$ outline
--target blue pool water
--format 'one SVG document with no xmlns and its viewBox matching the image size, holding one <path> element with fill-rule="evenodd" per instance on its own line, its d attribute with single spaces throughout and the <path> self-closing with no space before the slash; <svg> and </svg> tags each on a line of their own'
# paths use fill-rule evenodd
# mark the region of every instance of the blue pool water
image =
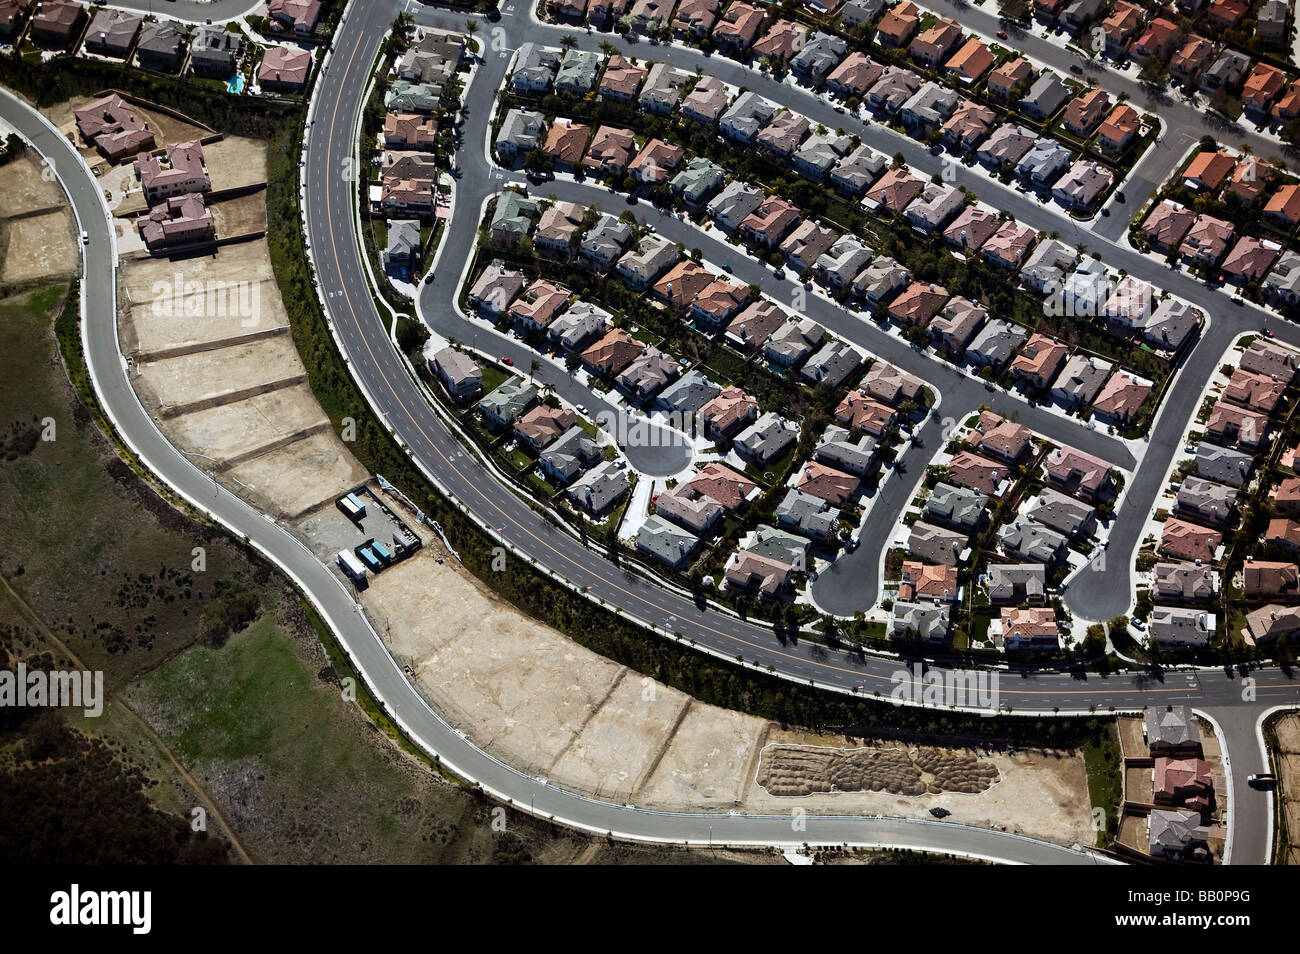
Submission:
<svg viewBox="0 0 1300 954">
<path fill-rule="evenodd" d="M 242 73 L 238 73 L 227 84 L 228 91 L 235 94 L 239 94 L 243 92 L 245 85 L 245 78 Z"/>
</svg>

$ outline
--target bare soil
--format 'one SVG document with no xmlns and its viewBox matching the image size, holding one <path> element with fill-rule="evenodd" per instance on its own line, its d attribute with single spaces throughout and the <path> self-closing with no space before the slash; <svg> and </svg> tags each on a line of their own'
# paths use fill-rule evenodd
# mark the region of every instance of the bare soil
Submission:
<svg viewBox="0 0 1300 954">
<path fill-rule="evenodd" d="M 997 769 L 992 763 L 966 751 L 936 748 L 915 749 L 900 745 L 852 749 L 785 745 L 777 744 L 764 749 L 757 782 L 772 795 L 793 796 L 838 792 L 880 792 L 912 796 L 950 792 L 973 794 L 988 790 L 998 779 Z"/>
<path fill-rule="evenodd" d="M 79 263 L 76 246 L 70 241 L 75 237 L 71 214 L 62 210 L 44 214 L 9 220 L 2 224 L 4 235 L 0 243 L 0 285 L 20 285 L 43 279 L 61 279 L 69 277 L 76 271 Z"/>
</svg>

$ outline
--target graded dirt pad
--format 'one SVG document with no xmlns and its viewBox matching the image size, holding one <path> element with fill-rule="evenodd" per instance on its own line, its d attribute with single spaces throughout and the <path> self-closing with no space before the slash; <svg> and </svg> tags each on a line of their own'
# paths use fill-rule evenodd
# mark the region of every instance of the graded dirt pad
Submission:
<svg viewBox="0 0 1300 954">
<path fill-rule="evenodd" d="M 276 284 L 271 281 L 251 281 L 234 288 L 213 285 L 203 292 L 193 289 L 177 298 L 172 296 L 170 282 L 163 284 L 160 279 L 156 298 L 135 300 L 119 324 L 123 350 L 127 353 L 154 353 L 237 339 L 277 329 L 289 329 Z"/>
<path fill-rule="evenodd" d="M 256 192 L 245 196 L 217 201 L 210 206 L 213 215 L 217 236 L 224 240 L 266 232 L 265 192 Z"/>
<path fill-rule="evenodd" d="M 1300 714 L 1292 713 L 1281 717 L 1276 723 L 1274 729 L 1279 749 L 1284 752 L 1295 753 L 1300 753 Z"/>
<path fill-rule="evenodd" d="M 1147 758 L 1149 750 L 1145 740 L 1143 728 L 1143 719 L 1139 717 L 1122 715 L 1117 717 L 1117 727 L 1121 746 L 1122 758 Z"/>
<path fill-rule="evenodd" d="M 417 686 L 443 716 L 497 758 L 561 787 L 660 811 L 744 811 L 785 814 L 795 807 L 822 813 L 878 814 L 930 819 L 929 809 L 940 805 L 952 812 L 952 821 L 984 827 L 1000 826 L 1060 843 L 1092 843 L 1091 815 L 1083 758 L 1075 753 L 1019 752 L 1013 755 L 897 745 L 926 792 L 931 786 L 970 789 L 974 795 L 952 790 L 909 797 L 880 792 L 811 794 L 795 798 L 771 794 L 755 783 L 760 749 L 770 741 L 789 747 L 873 748 L 838 737 L 819 737 L 778 729 L 763 719 L 691 701 L 682 716 L 681 694 L 583 648 L 506 604 L 444 552 L 435 539 L 414 557 L 374 576 L 359 598 L 399 664 L 412 666 Z M 318 525 L 317 550 L 334 545 L 322 511 L 298 526 L 301 534 Z M 399 514 L 406 511 L 385 497 Z"/>
<path fill-rule="evenodd" d="M 5 231 L 4 240 L 0 244 L 3 260 L 0 270 L 0 283 L 17 284 L 45 278 L 57 279 L 71 276 L 77 269 L 79 262 L 75 244 L 71 241 L 74 237 L 71 213 L 61 210 L 44 214 L 9 220 L 1 226 Z"/>
<path fill-rule="evenodd" d="M 768 724 L 755 725 L 755 719 L 742 713 L 697 703 L 691 705 L 650 779 L 633 798 L 634 803 L 645 808 L 673 810 L 688 804 L 704 809 L 728 809 L 741 799 L 746 780 L 752 773 L 752 762 L 767 735 Z"/>
<path fill-rule="evenodd" d="M 947 792 L 980 793 L 991 787 L 998 779 L 997 769 L 989 762 L 967 752 L 944 749 L 910 749 L 900 746 L 849 749 L 784 745 L 768 746 L 762 753 L 757 782 L 771 794 L 786 796 L 801 796 L 816 793 L 845 792 L 882 792 L 911 796 Z"/>
<path fill-rule="evenodd" d="M 161 149 L 172 144 L 194 140 L 201 140 L 206 137 L 213 135 L 212 131 L 196 124 L 169 115 L 159 109 L 150 109 L 147 105 L 133 104 L 139 117 L 146 122 L 155 135 L 156 149 Z M 205 156 L 208 149 L 205 145 Z"/>
<path fill-rule="evenodd" d="M 169 438 L 182 449 L 224 462 L 268 446 L 291 436 L 329 423 L 308 386 L 300 384 L 208 409 L 192 412 L 169 419 L 166 423 Z"/>
<path fill-rule="evenodd" d="M 218 192 L 265 183 L 267 179 L 266 146 L 262 141 L 227 135 L 221 140 L 204 145 L 204 161 L 212 180 L 212 190 Z"/>
<path fill-rule="evenodd" d="M 125 283 L 133 301 L 151 301 L 165 293 L 171 297 L 178 286 L 185 294 L 192 288 L 206 289 L 212 283 L 273 281 L 274 277 L 265 241 L 238 243 L 222 247 L 215 253 L 176 259 L 160 258 L 133 262 L 125 271 Z M 271 307 L 272 303 L 264 298 L 263 308 Z"/>
<path fill-rule="evenodd" d="M 10 217 L 26 214 L 36 211 L 63 207 L 64 196 L 57 182 L 42 176 L 42 164 L 28 155 L 0 167 L 0 195 L 4 195 L 4 202 L 0 214 Z"/>
<path fill-rule="evenodd" d="M 468 574 L 437 563 L 432 547 L 426 547 L 413 557 L 373 577 L 361 599 L 399 663 L 412 665 L 419 685 L 448 722 L 465 731 L 475 743 L 486 747 L 498 758 L 529 773 L 544 773 L 558 759 L 622 674 L 624 667 L 579 647 L 500 601 Z M 651 735 L 658 739 L 663 726 L 649 726 Z"/>
<path fill-rule="evenodd" d="M 1154 785 L 1153 772 L 1150 766 L 1144 767 L 1128 767 L 1124 769 L 1124 787 L 1126 801 L 1138 805 L 1153 805 L 1153 789 Z"/>
<path fill-rule="evenodd" d="M 219 477 L 231 490 L 244 496 L 262 510 L 282 519 L 294 519 L 364 481 L 369 475 L 332 431 L 315 432 L 283 447 L 255 457 L 226 471 Z"/>
<path fill-rule="evenodd" d="M 175 407 L 202 401 L 216 401 L 247 389 L 263 387 L 269 383 L 302 376 L 304 372 L 291 338 L 285 334 L 243 344 L 155 361 L 139 362 L 133 368 L 133 383 L 146 408 L 154 411 L 164 406 Z"/>
<path fill-rule="evenodd" d="M 618 803 L 630 803 L 645 776 L 654 769 L 686 707 L 693 701 L 683 693 L 623 669 L 621 679 L 583 727 L 564 753 L 550 768 L 548 777 L 566 778 L 577 791 Z"/>
<path fill-rule="evenodd" d="M 1150 850 L 1148 820 L 1146 816 L 1141 816 L 1125 813 L 1122 818 L 1116 840 L 1120 844 L 1143 855 L 1148 855 Z"/>
</svg>

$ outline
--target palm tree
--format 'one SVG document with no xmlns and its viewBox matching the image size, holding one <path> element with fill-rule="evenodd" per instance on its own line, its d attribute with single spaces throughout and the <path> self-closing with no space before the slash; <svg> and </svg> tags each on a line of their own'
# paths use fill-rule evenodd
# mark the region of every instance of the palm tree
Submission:
<svg viewBox="0 0 1300 954">
<path fill-rule="evenodd" d="M 560 44 L 565 50 L 575 48 L 577 44 L 577 38 L 571 34 L 567 34 L 560 40 Z"/>
</svg>

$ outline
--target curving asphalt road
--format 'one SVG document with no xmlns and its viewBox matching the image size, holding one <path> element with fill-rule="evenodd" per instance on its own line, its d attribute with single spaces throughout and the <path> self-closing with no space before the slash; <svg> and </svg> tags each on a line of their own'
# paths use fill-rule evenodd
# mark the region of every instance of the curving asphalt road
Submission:
<svg viewBox="0 0 1300 954">
<path fill-rule="evenodd" d="M 508 767 L 480 750 L 438 716 L 407 681 L 341 580 L 287 531 L 214 482 L 171 445 L 141 405 L 131 385 L 116 333 L 116 251 L 112 227 L 97 183 L 71 145 L 44 118 L 6 90 L 0 89 L 0 115 L 43 156 L 49 159 L 69 199 L 80 227 L 90 235 L 82 262 L 82 332 L 85 357 L 98 398 L 118 432 L 140 461 L 181 496 L 260 550 L 294 580 L 337 635 L 364 679 L 407 734 L 451 771 L 480 784 L 487 793 L 530 813 L 582 830 L 645 841 L 698 845 L 851 845 L 937 851 L 1026 864 L 1103 864 L 1109 859 L 1011 834 L 938 822 L 844 816 L 723 815 L 661 813 L 614 805 L 565 792 Z"/>
<path fill-rule="evenodd" d="M 384 3 L 367 5 L 364 16 L 348 15 L 335 41 L 331 66 L 322 73 L 305 175 L 308 230 L 328 311 L 357 380 L 432 479 L 518 549 L 539 556 L 551 569 L 638 620 L 675 632 L 726 658 L 743 657 L 787 676 L 841 689 L 888 690 L 898 662 L 856 657 L 803 643 L 782 644 L 768 631 L 701 608 L 618 569 L 536 518 L 527 507 L 489 487 L 427 406 L 396 355 L 371 301 L 352 228 L 354 204 L 336 165 L 353 152 L 352 136 L 371 61 L 398 6 Z M 739 844 L 814 843 L 895 844 L 1026 861 L 1078 860 L 1061 849 L 996 833 L 880 819 L 809 818 L 809 830 L 791 839 L 786 818 L 654 815 L 583 800 L 528 778 L 482 754 L 439 719 L 407 682 L 355 607 L 340 581 L 292 538 L 212 483 L 171 448 L 139 406 L 122 369 L 110 304 L 86 300 L 85 349 L 102 402 L 138 455 L 183 495 L 253 542 L 294 577 L 344 643 L 366 680 L 414 739 L 460 774 L 480 780 L 489 792 L 576 827 L 621 832 L 636 838 Z M 1265 706 L 1296 699 L 1295 684 L 1277 669 L 1253 672 L 1257 695 L 1246 704 L 1236 673 L 1171 674 L 1168 683 L 1128 675 L 1109 677 L 1024 673 L 1004 674 L 1003 702 L 1018 711 L 1086 711 L 1090 706 L 1129 709 L 1149 704 L 1185 702 L 1232 714 L 1245 725 Z M 6 93 L 0 112 L 56 162 L 79 217 L 93 236 L 86 263 L 87 287 L 111 287 L 111 239 L 93 181 L 85 178 L 73 151 Z M 1117 246 L 1125 262 L 1108 261 L 1197 301 L 1219 309 L 1222 296 Z M 493 92 L 504 74 L 505 60 L 488 58 L 471 92 L 471 105 L 484 98 L 474 128 L 485 130 Z M 1028 222 L 1045 214 L 1068 242 L 1090 239 L 1074 224 L 1009 191 L 1011 211 Z M 502 21 L 511 51 L 519 36 L 551 29 L 554 43 L 564 31 L 539 26 L 506 5 Z M 179 3 L 173 9 L 193 18 L 236 16 L 243 2 L 211 4 Z M 461 182 L 455 214 L 479 221 L 470 196 L 489 194 L 467 175 Z M 1148 513 L 1165 468 L 1143 466 L 1137 477 L 1158 470 L 1144 507 L 1131 481 L 1125 505 Z M 937 362 L 908 353 L 897 362 L 931 380 Z M 786 87 L 765 92 L 779 100 L 789 91 L 798 107 L 817 119 L 809 94 Z M 927 171 L 939 161 L 903 139 L 909 161 Z M 1266 315 L 1250 307 L 1236 310 L 1237 327 L 1252 327 Z M 694 51 L 660 47 L 655 58 L 684 56 L 688 69 L 702 56 Z M 419 9 L 417 20 L 461 23 L 461 15 Z M 1233 840 L 1241 844 L 1241 828 L 1257 828 L 1252 814 L 1239 812 L 1233 821 Z M 868 142 L 887 132 L 878 148 L 893 152 L 889 131 L 868 125 Z M 864 346 L 893 360 L 884 335 Z M 1197 350 L 1212 368 L 1219 354 L 1205 341 Z M 1224 346 L 1237 333 L 1215 324 Z M 442 248 L 457 246 L 455 220 Z M 1113 595 L 1118 579 L 1103 584 Z M 1107 573 L 1080 575 L 1105 581 Z M 922 442 L 934 436 L 922 427 Z"/>
</svg>

